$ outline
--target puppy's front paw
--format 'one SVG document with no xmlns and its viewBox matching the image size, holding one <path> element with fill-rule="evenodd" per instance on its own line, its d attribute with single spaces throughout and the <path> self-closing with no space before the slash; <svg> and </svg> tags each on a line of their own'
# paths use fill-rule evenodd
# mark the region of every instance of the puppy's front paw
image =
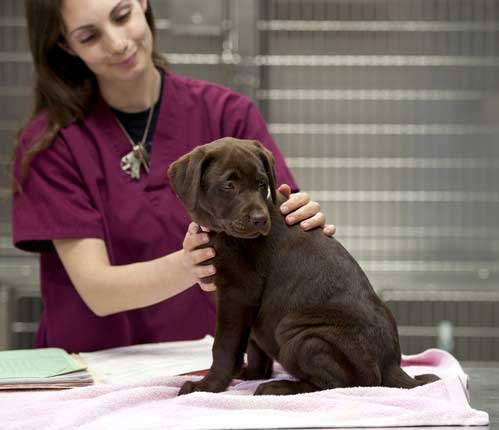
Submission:
<svg viewBox="0 0 499 430">
<path fill-rule="evenodd" d="M 228 384 L 221 380 L 210 378 L 205 378 L 197 382 L 193 381 L 188 381 L 184 383 L 179 392 L 178 395 L 182 395 L 187 394 L 194 392 L 210 392 L 217 393 L 223 391 L 227 388 Z"/>
<path fill-rule="evenodd" d="M 178 394 L 179 396 L 182 395 L 189 394 L 196 391 L 200 391 L 196 389 L 200 382 L 188 381 L 184 383 L 180 390 Z"/>
</svg>

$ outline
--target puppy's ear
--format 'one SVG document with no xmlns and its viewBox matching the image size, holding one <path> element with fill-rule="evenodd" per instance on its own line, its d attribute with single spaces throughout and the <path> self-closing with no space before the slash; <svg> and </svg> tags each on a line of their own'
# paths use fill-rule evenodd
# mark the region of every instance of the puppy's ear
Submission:
<svg viewBox="0 0 499 430">
<path fill-rule="evenodd" d="M 256 147 L 258 155 L 262 162 L 266 173 L 268 178 L 271 197 L 274 204 L 276 203 L 276 186 L 275 165 L 275 161 L 272 153 L 263 146 L 260 142 L 256 141 L 252 141 L 254 147 Z"/>
<path fill-rule="evenodd" d="M 184 155 L 171 164 L 168 170 L 168 176 L 172 187 L 174 191 L 184 204 L 188 211 L 192 213 L 196 208 L 201 190 L 201 180 L 204 169 L 205 170 L 210 158 L 209 152 L 202 147 L 198 147 L 189 153 Z"/>
</svg>

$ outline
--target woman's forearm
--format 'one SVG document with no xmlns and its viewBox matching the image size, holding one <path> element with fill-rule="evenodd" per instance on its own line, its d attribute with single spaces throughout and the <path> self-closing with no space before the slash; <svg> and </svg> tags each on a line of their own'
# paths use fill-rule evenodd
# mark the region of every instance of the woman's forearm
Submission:
<svg viewBox="0 0 499 430">
<path fill-rule="evenodd" d="M 194 284 L 197 280 L 191 271 L 187 268 L 182 259 L 183 250 L 149 261 L 117 266 L 110 264 L 105 244 L 101 239 L 68 239 L 54 240 L 54 245 L 73 284 L 83 300 L 96 315 L 105 316 L 115 313 L 144 307 L 155 304 L 182 292 Z"/>
<path fill-rule="evenodd" d="M 107 266 L 101 273 L 96 275 L 94 287 L 89 287 L 94 311 L 98 316 L 105 316 L 115 313 L 153 305 L 180 293 L 193 285 L 197 281 L 184 267 L 181 261 L 181 250 L 171 254 L 149 261 L 120 266 Z"/>
</svg>

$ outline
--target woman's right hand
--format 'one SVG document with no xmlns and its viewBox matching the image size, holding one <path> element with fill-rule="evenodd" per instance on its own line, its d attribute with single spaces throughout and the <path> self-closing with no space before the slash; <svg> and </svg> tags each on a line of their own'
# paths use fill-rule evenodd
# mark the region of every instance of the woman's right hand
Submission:
<svg viewBox="0 0 499 430">
<path fill-rule="evenodd" d="M 217 290 L 215 284 L 206 284 L 201 282 L 201 279 L 215 274 L 216 270 L 214 264 L 200 265 L 205 261 L 215 257 L 215 252 L 214 248 L 210 247 L 199 249 L 196 248 L 209 242 L 209 237 L 206 231 L 200 231 L 199 227 L 196 223 L 192 222 L 188 225 L 188 229 L 183 242 L 183 259 L 184 267 L 192 274 L 194 281 L 198 283 L 203 290 L 208 292 Z"/>
</svg>

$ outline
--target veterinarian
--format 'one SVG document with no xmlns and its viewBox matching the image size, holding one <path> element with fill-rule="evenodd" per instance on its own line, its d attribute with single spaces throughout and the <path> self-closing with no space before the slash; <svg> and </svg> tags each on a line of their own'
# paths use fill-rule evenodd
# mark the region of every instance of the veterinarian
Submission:
<svg viewBox="0 0 499 430">
<path fill-rule="evenodd" d="M 167 181 L 167 167 L 176 159 L 196 146 L 224 136 L 258 140 L 274 153 L 278 182 L 286 195 L 298 189 L 258 110 L 248 98 L 221 86 L 180 76 L 167 71 L 167 62 L 154 50 L 154 21 L 151 6 L 146 0 L 27 0 L 26 5 L 27 25 L 35 72 L 35 106 L 33 116 L 20 132 L 14 155 L 13 238 L 15 247 L 40 254 L 41 291 L 44 306 L 36 342 L 37 347 L 61 347 L 71 352 L 89 351 L 141 343 L 195 339 L 214 333 L 215 307 L 207 291 L 214 291 L 215 286 L 193 287 L 201 278 L 214 272 L 213 265 L 198 265 L 214 256 L 213 248 L 195 250 L 207 240 L 207 234 L 192 223 Z M 289 225 L 300 222 L 305 230 L 323 226 L 325 234 L 334 235 L 334 226 L 325 224 L 324 215 L 306 193 L 291 194 L 282 211 Z"/>
</svg>

